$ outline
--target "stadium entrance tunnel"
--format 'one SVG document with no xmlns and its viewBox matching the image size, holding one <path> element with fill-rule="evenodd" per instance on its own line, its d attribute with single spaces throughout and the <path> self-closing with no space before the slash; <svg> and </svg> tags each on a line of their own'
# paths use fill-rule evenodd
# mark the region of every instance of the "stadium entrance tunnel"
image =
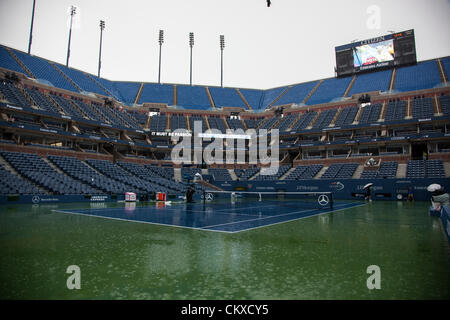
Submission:
<svg viewBox="0 0 450 320">
<path fill-rule="evenodd" d="M 411 154 L 412 160 L 424 160 L 427 158 L 428 154 L 428 150 L 427 143 L 412 143 L 411 146 Z"/>
</svg>

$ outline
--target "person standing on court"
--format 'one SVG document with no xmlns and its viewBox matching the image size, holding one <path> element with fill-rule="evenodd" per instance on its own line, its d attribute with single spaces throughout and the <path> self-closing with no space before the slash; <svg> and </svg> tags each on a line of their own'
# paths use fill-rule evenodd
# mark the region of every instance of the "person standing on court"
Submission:
<svg viewBox="0 0 450 320">
<path fill-rule="evenodd" d="M 414 197 L 413 188 L 410 186 L 408 186 L 408 193 L 407 200 L 410 201 L 414 201 Z"/>
</svg>

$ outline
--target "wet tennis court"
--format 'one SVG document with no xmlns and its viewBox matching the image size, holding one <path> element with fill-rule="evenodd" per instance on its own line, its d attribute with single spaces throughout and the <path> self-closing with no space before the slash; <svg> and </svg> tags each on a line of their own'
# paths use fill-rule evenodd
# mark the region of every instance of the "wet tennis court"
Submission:
<svg viewBox="0 0 450 320">
<path fill-rule="evenodd" d="M 166 203 L 162 202 L 146 206 L 136 206 L 136 203 L 126 203 L 123 207 L 103 209 L 94 208 L 71 210 L 55 210 L 62 213 L 84 215 L 102 218 L 162 225 L 211 231 L 234 233 L 309 217 L 314 215 L 325 214 L 329 212 L 347 209 L 356 206 L 365 205 L 358 202 L 337 202 L 334 207 L 321 207 L 317 202 L 306 202 L 294 199 L 272 200 L 244 199 L 237 201 L 222 199 L 214 201 L 200 201 L 193 203 Z"/>
<path fill-rule="evenodd" d="M 23 205 L 5 205 L 0 207 L 0 297 L 6 299 L 284 299 L 447 299 L 450 295 L 450 249 L 439 218 L 428 216 L 429 202 L 335 202 L 332 211 L 328 208 L 316 209 L 299 207 L 289 201 L 257 201 L 236 203 L 222 202 L 165 205 L 150 203 L 90 203 Z M 67 289 L 67 267 L 77 265 L 81 272 L 81 290 Z M 377 265 L 381 272 L 381 289 L 369 289 L 367 267 Z"/>
</svg>

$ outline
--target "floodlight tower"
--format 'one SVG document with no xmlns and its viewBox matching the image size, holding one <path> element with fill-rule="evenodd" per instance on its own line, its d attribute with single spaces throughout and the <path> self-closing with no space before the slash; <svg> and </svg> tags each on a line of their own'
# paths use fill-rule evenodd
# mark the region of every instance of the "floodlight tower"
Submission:
<svg viewBox="0 0 450 320">
<path fill-rule="evenodd" d="M 160 85 L 161 69 L 161 59 L 162 45 L 164 42 L 164 30 L 159 30 L 159 44 L 160 48 L 159 55 L 159 67 L 158 82 Z"/>
<path fill-rule="evenodd" d="M 103 31 L 105 28 L 105 22 L 104 20 L 100 20 L 100 42 L 99 53 L 98 70 L 98 77 L 100 78 L 101 61 L 102 43 L 102 35 Z"/>
<path fill-rule="evenodd" d="M 192 87 L 192 51 L 194 44 L 194 33 L 192 32 L 189 33 L 189 37 L 190 55 L 190 84 Z"/>
<path fill-rule="evenodd" d="M 76 13 L 76 7 L 72 6 L 71 5 L 70 13 L 71 17 L 70 24 L 69 36 L 68 45 L 67 54 L 66 65 L 68 68 L 70 53 L 70 49 L 71 37 L 72 27 L 73 17 Z"/>
<path fill-rule="evenodd" d="M 220 35 L 220 42 L 221 58 L 221 87 L 223 87 L 223 53 L 225 46 L 225 42 L 224 35 Z"/>
<path fill-rule="evenodd" d="M 33 7 L 32 14 L 31 25 L 29 38 L 28 53 L 29 55 L 31 50 L 32 38 L 33 26 L 34 22 L 35 8 L 36 0 L 33 0 Z"/>
</svg>

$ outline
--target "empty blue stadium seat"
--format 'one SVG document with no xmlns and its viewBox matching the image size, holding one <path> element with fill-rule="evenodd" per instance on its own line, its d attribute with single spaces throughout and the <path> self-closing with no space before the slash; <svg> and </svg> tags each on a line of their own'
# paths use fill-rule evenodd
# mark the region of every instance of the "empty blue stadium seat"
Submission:
<svg viewBox="0 0 450 320">
<path fill-rule="evenodd" d="M 367 105 L 364 107 L 359 119 L 359 123 L 374 123 L 378 121 L 380 114 L 382 106 L 380 102 L 375 104 Z"/>
<path fill-rule="evenodd" d="M 75 92 L 79 92 L 77 88 L 76 88 L 57 71 L 50 63 L 43 59 L 26 54 L 16 50 L 13 50 L 14 53 L 21 61 L 32 73 L 36 79 L 44 79 L 50 82 L 53 86 Z"/>
<path fill-rule="evenodd" d="M 401 101 L 395 100 L 397 101 L 389 101 L 386 106 L 385 121 L 389 121 L 402 120 L 405 118 L 406 112 L 406 101 Z"/>
<path fill-rule="evenodd" d="M 334 124 L 336 128 L 337 127 L 348 125 L 352 124 L 356 116 L 358 111 L 358 107 L 345 107 L 344 109 L 343 107 L 339 115 Z"/>
<path fill-rule="evenodd" d="M 153 103 L 161 103 L 169 105 L 173 105 L 174 103 L 173 99 L 174 93 L 174 87 L 175 86 L 171 85 L 152 83 L 145 83 L 142 90 L 140 98 L 138 103 L 141 104 L 146 102 Z"/>
<path fill-rule="evenodd" d="M 353 94 L 364 93 L 374 91 L 388 91 L 392 73 L 392 70 L 382 70 L 384 71 L 372 72 L 374 73 L 359 74 L 356 79 L 348 95 L 348 96 L 352 96 Z"/>
<path fill-rule="evenodd" d="M 449 95 L 439 96 L 439 100 L 441 107 L 442 113 L 445 115 L 450 115 L 450 97 Z"/>
<path fill-rule="evenodd" d="M 346 90 L 352 79 L 352 77 L 347 77 L 345 78 L 333 78 L 324 80 L 318 88 L 314 93 L 308 100 L 306 103 L 308 105 L 312 105 L 330 102 L 338 99 L 344 96 Z"/>
<path fill-rule="evenodd" d="M 10 70 L 26 74 L 26 73 L 16 60 L 9 54 L 5 47 L 1 46 L 0 47 L 0 67 Z"/>
<path fill-rule="evenodd" d="M 259 109 L 266 109 L 275 99 L 279 97 L 281 93 L 287 89 L 287 85 L 286 87 L 280 87 L 266 90 L 263 95 Z"/>
<path fill-rule="evenodd" d="M 54 66 L 58 68 L 62 72 L 69 78 L 79 87 L 84 91 L 91 92 L 103 95 L 109 95 L 90 78 L 82 72 L 73 68 L 69 68 L 63 65 L 54 63 Z"/>
<path fill-rule="evenodd" d="M 0 82 L 0 92 L 11 105 L 13 105 L 21 107 L 29 107 L 30 103 L 25 97 L 21 91 L 11 83 L 6 83 Z"/>
<path fill-rule="evenodd" d="M 358 166 L 358 163 L 337 163 L 329 166 L 328 168 L 321 177 L 321 179 L 332 179 L 336 178 L 347 179 L 353 178 L 352 177 L 355 171 Z"/>
<path fill-rule="evenodd" d="M 317 81 L 312 81 L 314 82 L 310 82 L 298 84 L 291 87 L 276 103 L 276 105 L 280 105 L 291 104 L 293 103 L 298 104 L 302 103 L 307 96 L 317 84 L 319 82 Z"/>
<path fill-rule="evenodd" d="M 434 113 L 432 99 L 431 97 L 427 97 L 425 98 L 414 98 L 412 101 L 412 117 L 418 119 L 425 119 L 430 118 L 434 116 Z"/>
<path fill-rule="evenodd" d="M 336 108 L 333 109 L 323 110 L 320 114 L 316 120 L 313 125 L 313 128 L 324 128 L 328 126 L 334 118 L 336 114 L 337 110 Z"/>
<path fill-rule="evenodd" d="M 420 62 L 416 65 L 404 67 L 398 69 L 396 74 L 395 87 L 394 89 L 398 91 L 412 91 L 432 88 L 437 86 L 441 84 L 441 81 L 437 64 L 435 60 Z"/>
<path fill-rule="evenodd" d="M 119 95 L 121 101 L 128 105 L 133 104 L 139 90 L 141 84 L 137 82 L 133 82 L 115 81 L 112 85 L 112 89 L 115 93 Z"/>
<path fill-rule="evenodd" d="M 292 171 L 289 174 L 285 179 L 286 180 L 298 180 L 309 179 L 313 179 L 317 174 L 323 167 L 323 165 L 319 164 L 315 164 L 313 165 L 306 166 L 302 165 L 298 166 Z"/>
<path fill-rule="evenodd" d="M 177 88 L 177 105 L 182 107 L 186 109 L 197 109 L 206 110 L 211 108 L 211 107 L 206 91 L 205 87 L 201 86 L 197 86 L 179 85 Z"/>
<path fill-rule="evenodd" d="M 223 107 L 240 107 L 246 109 L 248 109 L 244 102 L 239 95 L 235 88 L 208 87 L 216 108 Z"/>
<path fill-rule="evenodd" d="M 55 170 L 46 162 L 42 158 L 35 154 L 20 153 L 3 151 L 1 154 L 9 164 L 23 176 L 34 183 L 55 194 L 67 195 L 74 194 L 97 194 L 99 191 L 80 181 L 60 173 Z"/>
<path fill-rule="evenodd" d="M 250 89 L 240 89 L 241 94 L 243 95 L 245 99 L 252 109 L 257 110 L 261 108 L 262 101 L 264 94 L 264 90 Z"/>
<path fill-rule="evenodd" d="M 316 117 L 317 113 L 313 111 L 309 111 L 302 114 L 299 119 L 293 126 L 291 130 L 302 130 L 307 128 L 315 117 Z"/>
</svg>

